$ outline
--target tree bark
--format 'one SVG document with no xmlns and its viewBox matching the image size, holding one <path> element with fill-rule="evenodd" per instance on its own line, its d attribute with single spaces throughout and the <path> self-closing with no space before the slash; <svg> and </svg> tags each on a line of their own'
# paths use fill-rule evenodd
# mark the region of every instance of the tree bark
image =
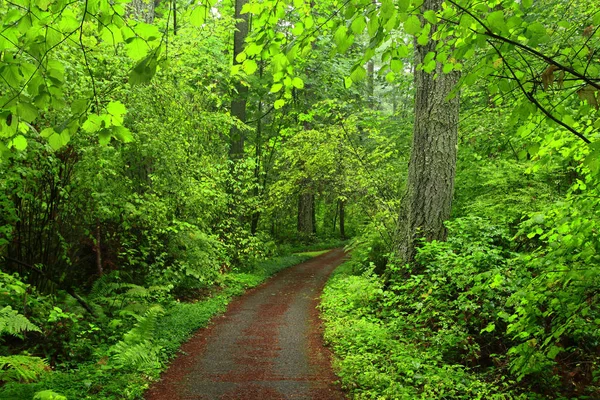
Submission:
<svg viewBox="0 0 600 400">
<path fill-rule="evenodd" d="M 248 14 L 241 14 L 242 7 L 248 0 L 235 0 L 235 9 L 236 29 L 234 33 L 233 54 L 233 65 L 239 64 L 236 57 L 244 50 L 246 38 L 248 34 Z M 231 115 L 242 122 L 246 122 L 246 105 L 248 93 L 248 87 L 244 85 L 241 81 L 237 81 L 234 85 L 235 92 L 231 102 Z M 230 159 L 235 160 L 243 158 L 244 152 L 244 132 L 233 125 L 230 131 L 230 144 L 229 153 Z"/>
<path fill-rule="evenodd" d="M 368 101 L 368 105 L 370 109 L 375 109 L 375 99 L 374 92 L 375 88 L 374 65 L 374 61 L 370 60 L 367 64 L 367 81 Z"/>
<path fill-rule="evenodd" d="M 155 0 L 132 0 L 128 6 L 131 14 L 137 19 L 145 22 L 151 24 L 153 23 L 155 15 Z"/>
<path fill-rule="evenodd" d="M 415 118 L 406 192 L 403 198 L 399 220 L 397 253 L 403 262 L 408 263 L 412 262 L 416 254 L 416 247 L 420 238 L 429 241 L 446 239 L 447 234 L 444 223 L 450 216 L 456 164 L 459 100 L 458 95 L 451 99 L 447 98 L 457 83 L 460 75 L 456 72 L 444 74 L 439 64 L 434 72 L 437 77 L 421 70 L 415 71 L 414 78 L 416 91 L 415 106 Z M 427 45 L 421 46 L 415 40 L 415 65 L 421 64 L 428 52 L 435 51 L 436 42 L 431 39 Z M 441 9 L 442 0 L 425 0 L 421 11 Z M 432 26 L 431 35 L 437 30 Z"/>
<path fill-rule="evenodd" d="M 314 194 L 306 193 L 299 195 L 298 212 L 298 223 L 297 227 L 298 231 L 302 236 L 306 237 L 310 236 L 316 232 L 315 221 L 314 199 Z"/>
<path fill-rule="evenodd" d="M 340 233 L 340 237 L 343 241 L 344 240 L 346 239 L 345 230 L 345 203 L 343 200 L 339 200 L 339 213 Z"/>
</svg>

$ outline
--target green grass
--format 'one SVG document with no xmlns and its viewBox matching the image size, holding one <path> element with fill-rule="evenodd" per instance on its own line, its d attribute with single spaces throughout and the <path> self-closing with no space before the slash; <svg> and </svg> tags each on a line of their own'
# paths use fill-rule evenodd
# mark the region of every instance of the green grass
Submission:
<svg viewBox="0 0 600 400">
<path fill-rule="evenodd" d="M 316 257 L 320 255 L 324 254 L 330 251 L 331 250 L 322 250 L 320 251 L 309 251 L 297 253 L 294 254 L 302 256 Z"/>
<path fill-rule="evenodd" d="M 141 399 L 151 383 L 159 378 L 161 372 L 168 367 L 170 360 L 177 356 L 179 347 L 199 329 L 206 326 L 213 317 L 223 312 L 234 297 L 242 294 L 248 289 L 258 285 L 277 272 L 310 259 L 311 255 L 303 254 L 279 257 L 254 264 L 245 272 L 230 272 L 223 275 L 212 296 L 194 303 L 182 303 L 174 301 L 165 307 L 165 313 L 158 321 L 155 329 L 153 342 L 158 350 L 158 364 L 153 367 L 142 370 L 128 370 L 118 369 L 105 357 L 79 365 L 75 370 L 48 373 L 40 382 L 27 384 L 19 383 L 10 383 L 0 388 L 0 400 L 31 400 L 37 392 L 49 389 L 64 396 L 69 400 L 90 399 L 114 400 L 121 399 Z"/>
</svg>

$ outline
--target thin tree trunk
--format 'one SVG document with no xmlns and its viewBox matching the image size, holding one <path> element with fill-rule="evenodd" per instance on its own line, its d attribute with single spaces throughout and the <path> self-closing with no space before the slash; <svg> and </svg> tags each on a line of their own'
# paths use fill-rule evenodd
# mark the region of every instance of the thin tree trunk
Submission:
<svg viewBox="0 0 600 400">
<path fill-rule="evenodd" d="M 255 186 L 253 195 L 258 198 L 260 194 L 259 181 L 260 183 L 260 173 L 262 161 L 262 97 L 258 99 L 257 116 L 258 114 L 256 129 L 255 154 L 255 168 L 254 172 Z M 260 218 L 260 211 L 255 211 L 251 217 L 251 234 L 255 236 Z M 263 76 L 263 64 L 261 59 L 259 70 L 259 75 L 261 79 Z M 263 187 L 263 192 L 266 188 L 266 181 Z"/>
<path fill-rule="evenodd" d="M 439 64 L 434 72 L 429 74 L 421 70 L 415 71 L 414 78 L 416 91 L 415 106 L 415 117 L 411 155 L 406 192 L 403 198 L 398 230 L 398 254 L 403 262 L 413 262 L 419 239 L 431 240 L 445 240 L 447 234 L 444 223 L 450 215 L 453 192 L 456 162 L 459 100 L 457 96 L 449 100 L 447 98 L 459 80 L 459 73 L 444 74 Z M 431 40 L 424 47 L 415 42 L 415 65 L 421 64 L 428 52 L 435 51 L 436 42 Z M 423 11 L 441 9 L 442 0 L 425 0 L 422 7 Z M 436 30 L 434 25 L 431 34 Z"/>
<path fill-rule="evenodd" d="M 345 229 L 345 203 L 343 200 L 339 200 L 339 210 L 340 236 L 342 240 L 346 240 Z"/>
<path fill-rule="evenodd" d="M 244 50 L 245 42 L 248 32 L 248 14 L 241 14 L 242 7 L 248 0 L 235 0 L 235 7 L 236 31 L 234 32 L 233 55 L 233 65 L 239 64 L 236 57 Z M 231 104 L 231 115 L 242 122 L 246 122 L 246 105 L 248 93 L 248 87 L 244 85 L 241 81 L 237 81 L 234 85 L 235 92 Z M 233 125 L 230 131 L 230 146 L 229 153 L 230 159 L 235 160 L 243 158 L 244 152 L 244 132 Z"/>
<path fill-rule="evenodd" d="M 374 87 L 375 89 L 374 68 L 374 61 L 370 60 L 367 64 L 367 79 L 368 101 L 368 105 L 370 109 L 375 109 Z"/>
<path fill-rule="evenodd" d="M 101 231 L 100 224 L 98 221 L 96 228 L 96 241 L 95 246 L 96 258 L 96 262 L 97 272 L 98 276 L 102 276 L 104 272 L 103 269 L 102 257 L 101 244 Z"/>
<path fill-rule="evenodd" d="M 333 231 L 335 234 L 337 224 L 337 220 L 339 207 L 339 200 L 336 204 L 335 212 L 333 222 Z"/>
</svg>

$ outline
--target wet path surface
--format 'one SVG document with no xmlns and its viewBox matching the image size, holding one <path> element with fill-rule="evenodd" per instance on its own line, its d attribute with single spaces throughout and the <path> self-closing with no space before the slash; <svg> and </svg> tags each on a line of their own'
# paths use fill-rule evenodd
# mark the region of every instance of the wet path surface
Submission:
<svg viewBox="0 0 600 400">
<path fill-rule="evenodd" d="M 330 351 L 323 347 L 321 325 L 316 308 L 321 291 L 329 275 L 345 259 L 343 250 L 337 249 L 298 265 L 284 270 L 266 282 L 231 302 L 226 313 L 213 319 L 213 323 L 207 328 L 199 330 L 193 338 L 182 347 L 184 354 L 178 357 L 157 383 L 147 393 L 146 400 L 189 400 L 229 399 L 233 400 L 322 399 L 346 399 L 336 382 L 336 378 L 331 369 Z"/>
</svg>

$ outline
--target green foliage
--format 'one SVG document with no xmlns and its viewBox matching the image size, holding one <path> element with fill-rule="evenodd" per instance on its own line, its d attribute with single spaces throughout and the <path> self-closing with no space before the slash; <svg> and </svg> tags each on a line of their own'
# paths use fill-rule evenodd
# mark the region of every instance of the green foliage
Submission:
<svg viewBox="0 0 600 400">
<path fill-rule="evenodd" d="M 6 382 L 11 381 L 15 381 L 28 382 L 37 380 L 43 373 L 47 372 L 48 366 L 47 362 L 39 357 L 35 357 L 22 355 L 13 355 L 11 356 L 0 356 L 0 381 Z"/>
<path fill-rule="evenodd" d="M 37 392 L 33 398 L 33 400 L 67 400 L 67 398 L 50 390 L 45 390 L 43 391 Z"/>
<path fill-rule="evenodd" d="M 424 326 L 425 321 L 395 309 L 405 301 L 420 301 L 426 304 L 429 299 L 422 292 L 412 300 L 412 296 L 384 288 L 382 280 L 373 274 L 354 275 L 352 264 L 346 263 L 338 269 L 328 283 L 323 295 L 322 310 L 326 322 L 325 339 L 333 348 L 337 356 L 335 364 L 343 384 L 355 397 L 360 399 L 391 398 L 407 399 L 418 398 L 487 399 L 531 398 L 510 393 L 511 382 L 499 380 L 491 384 L 486 377 L 475 374 L 466 366 L 448 360 L 446 352 L 456 343 L 449 343 L 457 340 L 456 329 L 449 324 L 441 324 L 432 329 L 432 325 Z M 417 308 L 416 313 L 434 318 L 445 316 L 443 310 L 431 313 Z"/>
<path fill-rule="evenodd" d="M 157 354 L 160 350 L 154 342 L 154 335 L 158 319 L 165 311 L 162 307 L 157 305 L 149 308 L 142 316 L 136 315 L 137 322 L 134 327 L 124 335 L 123 339 L 109 349 L 116 367 L 120 368 L 140 370 L 145 370 L 158 367 L 158 358 Z"/>
<path fill-rule="evenodd" d="M 39 332 L 40 330 L 38 327 L 31 323 L 28 319 L 11 308 L 11 306 L 6 306 L 0 310 L 0 335 L 7 334 L 18 336 L 20 333 L 28 331 L 35 331 Z"/>
</svg>

